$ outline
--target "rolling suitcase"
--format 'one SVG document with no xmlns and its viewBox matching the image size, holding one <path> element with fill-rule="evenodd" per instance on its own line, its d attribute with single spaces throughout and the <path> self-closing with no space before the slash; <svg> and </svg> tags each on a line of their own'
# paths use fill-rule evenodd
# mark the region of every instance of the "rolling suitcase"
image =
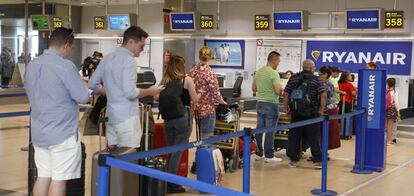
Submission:
<svg viewBox="0 0 414 196">
<path fill-rule="evenodd" d="M 141 175 L 140 178 L 140 196 L 165 196 L 167 192 L 167 183 L 161 180 L 147 176 Z M 149 122 L 151 111 L 151 105 L 144 106 L 144 110 L 142 118 L 146 122 L 143 126 L 145 131 L 144 133 L 145 139 L 144 150 L 147 151 L 153 146 L 149 144 L 154 143 L 150 141 L 150 132 Z M 159 170 L 166 171 L 166 160 L 162 157 L 150 157 L 144 159 L 142 165 L 150 168 Z M 151 137 L 153 139 L 155 137 Z"/>
<path fill-rule="evenodd" d="M 109 195 L 114 196 L 120 195 L 124 195 L 139 196 L 139 175 L 133 173 L 120 170 L 116 168 L 111 168 L 110 172 L 110 176 Z M 91 195 L 93 196 L 97 195 L 98 179 L 98 159 L 100 152 L 102 149 L 102 140 L 101 136 L 104 134 L 107 121 L 105 114 L 106 110 L 104 108 L 101 112 L 98 124 L 99 126 L 99 150 L 93 154 L 92 161 L 92 165 L 91 188 Z M 123 154 L 136 152 L 136 149 L 132 148 L 121 150 L 112 154 L 118 156 Z M 138 163 L 137 161 L 133 161 L 133 163 Z"/>
<path fill-rule="evenodd" d="M 86 153 L 86 149 L 85 145 L 82 141 L 81 144 L 82 153 L 81 168 L 81 174 L 80 178 L 68 180 L 66 184 L 66 195 L 69 196 L 80 196 L 85 195 L 85 167 Z M 28 181 L 29 195 L 33 195 L 32 193 L 35 181 L 36 181 L 37 175 L 37 170 L 34 159 L 34 148 L 31 142 L 29 145 L 29 162 Z"/>
<path fill-rule="evenodd" d="M 352 138 L 352 118 L 347 118 L 349 119 L 344 119 L 340 120 L 340 137 L 347 140 Z M 345 114 L 345 96 L 343 96 L 341 107 L 341 115 Z"/>
<path fill-rule="evenodd" d="M 223 157 L 221 153 L 220 149 L 219 149 L 212 147 L 203 147 L 196 150 L 196 161 L 197 165 L 196 169 L 197 173 L 197 180 L 212 184 L 218 185 L 223 179 L 224 171 L 224 164 Z"/>
<path fill-rule="evenodd" d="M 222 181 L 225 170 L 223 156 L 220 150 L 214 147 L 208 146 L 204 147 L 200 147 L 196 149 L 195 165 L 193 164 L 196 170 L 197 180 L 212 184 L 218 185 Z M 200 129 L 200 124 L 197 111 L 195 112 L 196 122 L 196 134 L 197 140 L 201 140 Z"/>
<path fill-rule="evenodd" d="M 164 128 L 164 124 L 162 123 L 156 123 L 155 126 L 154 134 L 153 139 L 153 147 L 156 148 L 166 147 L 167 145 L 166 137 L 165 135 Z M 178 170 L 177 175 L 185 177 L 189 176 L 188 175 L 188 170 L 189 166 L 188 161 L 189 158 L 188 149 L 184 151 L 183 151 L 180 162 Z M 167 161 L 168 155 L 163 155 L 162 157 Z"/>
<path fill-rule="evenodd" d="M 110 175 L 110 183 L 109 192 L 111 196 L 125 195 L 126 196 L 145 196 L 149 195 L 154 196 L 162 196 L 166 195 L 166 183 L 163 181 L 129 172 L 123 171 L 115 168 L 111 168 Z M 165 159 L 159 158 L 152 158 L 152 157 L 144 160 L 132 161 L 134 163 L 146 166 L 152 168 L 164 171 L 166 167 Z M 99 151 L 93 154 L 92 173 L 92 196 L 97 195 L 97 181 L 98 161 Z M 142 130 L 145 130 L 144 135 L 144 146 L 145 150 L 149 150 L 150 138 L 149 127 L 151 123 L 142 123 Z M 149 115 L 151 108 L 150 106 L 145 106 L 140 105 L 141 113 L 141 122 L 149 122 Z M 115 156 L 123 154 L 136 152 L 136 149 L 131 148 L 125 151 L 120 151 L 119 153 L 115 153 Z M 101 114 L 103 121 L 99 123 L 99 137 L 102 132 L 103 126 L 105 122 L 104 114 Z M 99 149 L 101 149 L 101 137 L 99 140 Z"/>
</svg>

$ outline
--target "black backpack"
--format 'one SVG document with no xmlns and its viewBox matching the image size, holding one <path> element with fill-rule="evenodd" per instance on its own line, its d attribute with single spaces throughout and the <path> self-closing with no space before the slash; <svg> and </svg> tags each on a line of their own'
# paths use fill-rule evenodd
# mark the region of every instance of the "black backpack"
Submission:
<svg viewBox="0 0 414 196">
<path fill-rule="evenodd" d="M 169 120 L 179 118 L 184 116 L 185 112 L 185 108 L 181 98 L 183 91 L 183 82 L 180 80 L 173 80 L 165 85 L 165 89 L 160 92 L 159 101 L 159 111 L 161 115 L 164 120 Z"/>
<path fill-rule="evenodd" d="M 305 74 L 301 73 L 300 77 L 302 78 L 296 87 L 296 88 L 292 90 L 291 95 L 290 93 L 289 107 L 292 113 L 295 117 L 302 118 L 309 118 L 316 117 L 318 113 L 318 102 L 314 100 L 311 99 L 310 92 L 310 87 L 309 83 L 315 76 L 309 74 Z"/>
</svg>

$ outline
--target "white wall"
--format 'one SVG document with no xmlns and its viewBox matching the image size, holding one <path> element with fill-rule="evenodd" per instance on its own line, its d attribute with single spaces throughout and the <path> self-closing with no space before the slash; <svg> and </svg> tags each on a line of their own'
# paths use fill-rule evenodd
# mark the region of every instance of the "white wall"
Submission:
<svg viewBox="0 0 414 196">
<path fill-rule="evenodd" d="M 268 1 L 261 1 L 221 2 L 220 6 L 221 14 L 220 29 L 208 32 L 195 32 L 194 35 L 201 35 L 208 34 L 215 35 L 215 38 L 229 38 L 229 36 L 244 37 L 255 37 L 272 36 L 298 38 L 317 36 L 328 33 L 336 37 L 343 36 L 351 32 L 345 32 L 342 30 L 331 31 L 323 30 L 311 30 L 307 32 L 299 33 L 273 32 L 275 31 L 259 32 L 254 32 L 254 14 L 271 14 L 273 10 L 272 5 L 272 1 Z M 276 10 L 308 10 L 312 12 L 343 11 L 346 9 L 365 8 L 383 8 L 390 11 L 394 5 L 392 0 L 326 0 L 276 0 Z M 162 12 L 163 4 L 146 4 L 140 6 L 140 20 L 138 24 L 152 35 L 163 36 L 163 14 Z M 399 33 L 394 36 L 406 36 L 410 34 L 414 34 L 414 0 L 397 0 L 397 10 L 403 10 L 405 15 L 404 30 L 392 33 Z M 82 33 L 89 34 L 93 33 L 110 35 L 115 33 L 108 31 L 97 31 L 93 29 L 93 16 L 104 15 L 104 8 L 88 7 L 83 7 L 82 12 Z M 161 78 L 163 55 L 163 39 L 159 39 L 151 41 L 151 66 L 156 72 L 156 76 L 158 80 Z M 251 74 L 254 72 L 256 61 L 256 44 L 254 39 L 246 40 L 245 55 L 245 70 Z M 414 77 L 414 69 L 412 65 L 412 73 L 410 77 L 398 77 L 400 84 L 398 88 L 400 95 L 400 102 L 403 108 L 407 106 L 408 102 L 408 84 L 407 80 Z M 198 13 L 209 14 L 217 14 L 217 6 L 216 2 L 201 2 L 197 1 L 196 8 Z M 135 13 L 135 6 L 129 5 L 125 6 L 111 6 L 109 10 L 109 14 L 122 13 Z M 380 41 L 385 34 L 391 31 L 372 32 L 367 34 L 360 31 L 353 31 L 352 35 L 359 37 L 377 37 Z M 252 81 L 250 76 L 248 80 L 243 80 L 242 91 L 242 96 L 251 96 L 250 86 Z M 100 40 L 103 49 L 105 49 L 104 53 L 108 51 L 107 47 L 113 45 L 109 40 Z M 218 72 L 223 73 L 242 71 L 243 70 L 221 69 L 214 69 Z M 196 55 L 198 50 L 203 44 L 203 40 L 196 40 Z M 311 23 L 316 26 L 324 24 L 324 20 L 318 20 Z M 305 57 L 306 44 L 303 44 L 303 54 Z"/>
</svg>

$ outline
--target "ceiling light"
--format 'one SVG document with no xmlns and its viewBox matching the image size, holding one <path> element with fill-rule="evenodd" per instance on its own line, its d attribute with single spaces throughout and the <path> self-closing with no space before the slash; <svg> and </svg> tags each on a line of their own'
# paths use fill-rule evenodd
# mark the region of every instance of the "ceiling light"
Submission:
<svg viewBox="0 0 414 196">
<path fill-rule="evenodd" d="M 84 2 L 79 3 L 82 5 L 86 5 L 88 3 Z"/>
</svg>

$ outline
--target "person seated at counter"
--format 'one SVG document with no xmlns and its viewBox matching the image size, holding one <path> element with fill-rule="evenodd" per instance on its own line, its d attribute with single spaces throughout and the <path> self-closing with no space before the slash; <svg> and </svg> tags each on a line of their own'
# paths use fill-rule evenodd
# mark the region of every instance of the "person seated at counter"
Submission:
<svg viewBox="0 0 414 196">
<path fill-rule="evenodd" d="M 366 64 L 366 68 L 369 69 L 379 69 L 379 67 L 376 63 L 371 61 L 372 62 L 369 62 Z"/>
</svg>

